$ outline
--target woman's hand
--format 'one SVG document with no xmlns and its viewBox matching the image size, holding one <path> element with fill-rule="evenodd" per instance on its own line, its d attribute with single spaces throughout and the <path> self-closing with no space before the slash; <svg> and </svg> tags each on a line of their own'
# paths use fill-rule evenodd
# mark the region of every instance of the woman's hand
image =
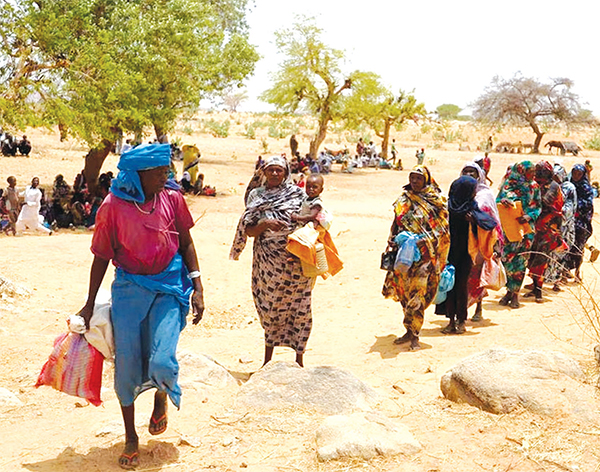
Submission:
<svg viewBox="0 0 600 472">
<path fill-rule="evenodd" d="M 465 216 L 465 220 L 473 224 L 474 220 L 473 216 L 471 212 L 467 212 Z"/>
<path fill-rule="evenodd" d="M 260 223 L 258 224 L 262 224 L 264 228 L 263 232 L 266 230 L 270 230 L 274 232 L 280 231 L 285 229 L 287 227 L 286 226 L 285 222 L 279 220 L 273 219 L 265 219 Z"/>
<path fill-rule="evenodd" d="M 92 317 L 93 313 L 93 305 L 89 306 L 87 304 L 76 314 L 83 318 L 85 322 L 86 330 L 89 330 L 90 326 L 90 321 Z"/>
<path fill-rule="evenodd" d="M 192 295 L 191 300 L 192 311 L 194 316 L 192 320 L 192 324 L 197 325 L 201 320 L 203 316 L 204 309 L 205 309 L 203 297 L 203 291 L 195 289 Z"/>
<path fill-rule="evenodd" d="M 520 224 L 524 224 L 529 222 L 530 220 L 531 222 L 531 217 L 527 215 L 520 216 L 522 217 L 517 218 L 517 220 Z"/>
<path fill-rule="evenodd" d="M 505 198 L 503 200 L 502 198 L 500 202 L 503 206 L 508 207 L 513 207 L 513 203 L 509 200 Z"/>
</svg>

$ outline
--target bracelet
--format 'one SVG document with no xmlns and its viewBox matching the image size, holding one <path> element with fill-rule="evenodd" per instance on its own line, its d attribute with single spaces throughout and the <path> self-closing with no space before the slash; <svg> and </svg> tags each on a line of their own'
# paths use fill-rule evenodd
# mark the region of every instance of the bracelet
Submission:
<svg viewBox="0 0 600 472">
<path fill-rule="evenodd" d="M 201 272 L 198 270 L 194 271 L 189 272 L 188 277 L 189 279 L 193 279 L 198 278 L 201 276 Z"/>
</svg>

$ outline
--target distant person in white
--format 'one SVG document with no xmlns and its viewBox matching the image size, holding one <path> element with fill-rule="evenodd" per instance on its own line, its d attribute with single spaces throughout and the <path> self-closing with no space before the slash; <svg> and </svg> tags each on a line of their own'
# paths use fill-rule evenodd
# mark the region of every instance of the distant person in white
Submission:
<svg viewBox="0 0 600 472">
<path fill-rule="evenodd" d="M 39 177 L 34 177 L 31 183 L 21 195 L 24 196 L 24 203 L 16 223 L 16 229 L 17 233 L 21 233 L 25 229 L 36 230 L 51 234 L 51 230 L 42 225 L 41 218 L 39 214 L 41 207 L 42 191 L 38 188 L 39 184 Z"/>
</svg>

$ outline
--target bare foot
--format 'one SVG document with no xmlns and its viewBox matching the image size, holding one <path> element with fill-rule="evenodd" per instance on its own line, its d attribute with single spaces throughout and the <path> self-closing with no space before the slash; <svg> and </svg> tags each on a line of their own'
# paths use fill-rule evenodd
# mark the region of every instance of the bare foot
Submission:
<svg viewBox="0 0 600 472">
<path fill-rule="evenodd" d="M 407 343 L 411 341 L 412 339 L 412 335 L 411 333 L 407 331 L 402 337 L 399 337 L 395 339 L 393 343 L 397 345 L 399 345 Z"/>
<path fill-rule="evenodd" d="M 416 351 L 421 349 L 421 347 L 419 343 L 419 339 L 418 336 L 414 336 L 411 340 L 409 350 L 412 351 Z"/>
<path fill-rule="evenodd" d="M 119 466 L 124 469 L 129 470 L 135 469 L 139 464 L 139 445 L 137 440 L 133 440 L 126 442 L 125 447 L 118 461 Z"/>
<path fill-rule="evenodd" d="M 458 334 L 464 334 L 466 331 L 465 323 L 463 322 L 459 322 L 457 326 L 456 325 L 455 333 Z"/>
<path fill-rule="evenodd" d="M 506 291 L 508 292 L 500 299 L 499 304 L 503 306 L 507 306 L 510 302 L 511 300 L 512 294 L 510 291 Z"/>
</svg>

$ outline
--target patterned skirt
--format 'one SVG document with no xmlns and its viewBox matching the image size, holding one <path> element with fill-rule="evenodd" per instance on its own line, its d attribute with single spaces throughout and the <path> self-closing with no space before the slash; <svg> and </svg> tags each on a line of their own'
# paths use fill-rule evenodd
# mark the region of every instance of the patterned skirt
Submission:
<svg viewBox="0 0 600 472">
<path fill-rule="evenodd" d="M 252 289 L 255 304 L 261 324 L 265 333 L 265 343 L 267 347 L 283 346 L 290 347 L 300 354 L 304 352 L 312 327 L 311 294 L 314 280 L 303 275 L 300 260 L 286 250 L 287 236 L 282 236 L 267 238 L 262 236 L 255 239 L 253 248 Z"/>
</svg>

